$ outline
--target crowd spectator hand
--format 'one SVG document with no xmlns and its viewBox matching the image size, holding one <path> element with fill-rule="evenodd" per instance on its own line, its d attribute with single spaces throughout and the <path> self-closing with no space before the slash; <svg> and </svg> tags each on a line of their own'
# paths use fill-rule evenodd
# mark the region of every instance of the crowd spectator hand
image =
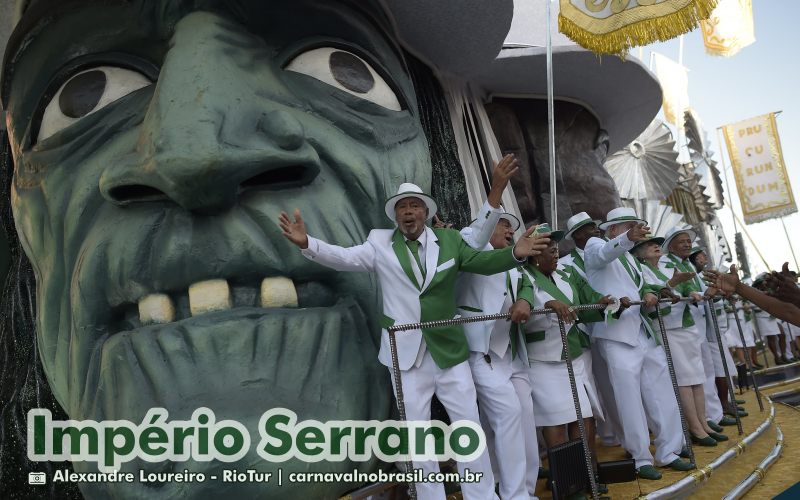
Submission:
<svg viewBox="0 0 800 500">
<path fill-rule="evenodd" d="M 648 238 L 650 234 L 650 227 L 649 227 L 642 223 L 640 223 L 635 226 L 627 231 L 627 238 L 631 241 L 637 242 Z"/>
<path fill-rule="evenodd" d="M 450 229 L 453 228 L 453 223 L 447 223 L 438 218 L 438 214 L 435 214 L 433 220 L 433 227 L 436 228 L 446 228 Z"/>
<path fill-rule="evenodd" d="M 299 209 L 295 209 L 294 214 L 294 221 L 291 220 L 286 212 L 282 211 L 279 216 L 279 225 L 285 237 L 294 244 L 302 249 L 308 248 L 308 237 L 304 223 Z"/>
<path fill-rule="evenodd" d="M 552 309 L 559 318 L 566 323 L 571 323 L 577 319 L 577 314 L 572 307 L 567 305 L 562 302 L 555 300 L 551 300 L 544 304 L 546 308 Z"/>
<path fill-rule="evenodd" d="M 681 272 L 676 269 L 673 275 L 667 283 L 668 286 L 673 287 L 692 279 L 697 275 L 693 272 Z"/>
<path fill-rule="evenodd" d="M 704 298 L 709 301 L 715 299 L 713 298 L 721 292 L 714 287 L 712 286 L 707 288 L 703 295 Z"/>
<path fill-rule="evenodd" d="M 667 288 L 663 288 L 660 290 L 660 294 L 661 298 L 671 299 L 670 300 L 673 305 L 674 304 L 680 301 L 680 296 L 674 293 L 671 289 Z"/>
<path fill-rule="evenodd" d="M 770 295 L 782 301 L 792 303 L 800 307 L 800 288 L 795 281 L 788 268 L 788 263 L 784 263 L 783 267 L 781 272 L 774 272 L 766 277 L 766 285 Z"/>
<path fill-rule="evenodd" d="M 658 298 L 655 294 L 651 293 L 646 293 L 643 298 L 643 300 L 646 306 L 651 307 L 656 306 L 658 303 Z"/>
<path fill-rule="evenodd" d="M 527 301 L 523 299 L 518 299 L 512 306 L 509 311 L 511 315 L 510 320 L 516 323 L 525 323 L 530 318 L 531 312 L 531 306 Z"/>
<path fill-rule="evenodd" d="M 538 226 L 531 226 L 516 243 L 513 250 L 513 254 L 519 261 L 528 257 L 539 255 L 547 249 L 550 241 L 549 237 L 551 233 L 545 233 L 533 234 L 537 227 Z"/>
<path fill-rule="evenodd" d="M 729 273 L 721 273 L 715 270 L 709 270 L 704 273 L 704 278 L 707 283 L 717 289 L 726 294 L 731 294 L 736 292 L 736 288 L 740 282 L 737 270 L 735 265 L 732 265 Z"/>
</svg>

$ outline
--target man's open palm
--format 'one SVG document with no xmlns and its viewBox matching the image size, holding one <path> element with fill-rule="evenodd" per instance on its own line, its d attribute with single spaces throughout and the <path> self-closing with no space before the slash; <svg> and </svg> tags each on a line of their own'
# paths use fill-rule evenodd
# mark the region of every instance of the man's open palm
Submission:
<svg viewBox="0 0 800 500">
<path fill-rule="evenodd" d="M 308 237 L 303 219 L 299 209 L 295 209 L 294 214 L 294 222 L 290 219 L 288 213 L 281 211 L 279 218 L 279 225 L 281 228 L 284 236 L 290 241 L 302 249 L 308 248 Z"/>
</svg>

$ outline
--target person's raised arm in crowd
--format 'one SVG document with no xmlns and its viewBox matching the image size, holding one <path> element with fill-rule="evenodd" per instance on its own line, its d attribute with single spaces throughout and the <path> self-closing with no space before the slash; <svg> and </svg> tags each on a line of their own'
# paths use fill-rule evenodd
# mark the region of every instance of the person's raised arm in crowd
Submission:
<svg viewBox="0 0 800 500">
<path fill-rule="evenodd" d="M 796 274 L 789 270 L 788 266 L 788 262 L 783 264 L 782 272 L 773 272 L 765 277 L 765 285 L 768 290 L 770 295 L 783 301 L 792 303 L 796 306 L 800 307 L 800 287 L 798 287 L 796 280 Z"/>
<path fill-rule="evenodd" d="M 780 319 L 788 322 L 796 326 L 800 326 L 800 308 L 791 303 L 770 296 L 758 290 L 743 283 L 739 279 L 735 264 L 732 265 L 729 273 L 725 274 L 717 271 L 709 270 L 704 273 L 705 278 L 708 283 L 727 295 L 735 293 L 757 305 L 765 311 Z"/>
<path fill-rule="evenodd" d="M 464 240 L 469 246 L 477 250 L 483 250 L 490 240 L 503 211 L 501 204 L 502 195 L 511 178 L 519 169 L 519 163 L 513 154 L 507 154 L 494 167 L 492 173 L 491 188 L 486 201 L 472 224 L 466 228 L 462 229 L 461 233 Z"/>
</svg>

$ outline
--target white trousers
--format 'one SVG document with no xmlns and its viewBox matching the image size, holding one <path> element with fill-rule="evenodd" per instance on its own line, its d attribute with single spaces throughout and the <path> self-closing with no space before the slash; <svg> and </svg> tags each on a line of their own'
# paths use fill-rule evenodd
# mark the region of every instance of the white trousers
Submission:
<svg viewBox="0 0 800 500">
<path fill-rule="evenodd" d="M 501 359 L 494 351 L 489 353 L 491 363 L 487 363 L 483 353 L 471 352 L 469 362 L 478 398 L 481 420 L 487 435 L 492 435 L 493 454 L 500 486 L 499 490 L 501 499 L 527 499 L 534 498 L 539 465 L 538 443 L 533 409 L 531 384 L 528 377 L 527 367 L 519 355 L 512 361 L 510 348 Z"/>
<path fill-rule="evenodd" d="M 634 458 L 636 467 L 653 464 L 653 457 L 649 449 L 648 419 L 655 437 L 656 454 L 654 462 L 658 465 L 666 465 L 677 459 L 683 443 L 682 428 L 676 400 L 669 375 L 663 348 L 659 346 L 640 329 L 637 346 L 631 346 L 621 342 L 605 339 L 596 339 L 596 345 L 608 368 L 609 379 L 614 388 L 614 396 L 622 430 L 620 437 L 625 448 Z"/>
<path fill-rule="evenodd" d="M 716 423 L 722 419 L 723 415 L 723 408 L 717 392 L 715 379 L 716 375 L 715 366 L 713 356 L 719 357 L 719 349 L 713 349 L 710 342 L 704 341 L 701 346 L 701 350 L 705 379 L 703 384 L 705 404 L 706 419 Z M 716 342 L 713 342 L 714 346 L 716 346 Z"/>
<path fill-rule="evenodd" d="M 597 432 L 604 446 L 613 446 L 618 445 L 622 442 L 619 437 L 622 433 L 615 401 L 613 387 L 610 381 L 608 373 L 608 368 L 603 357 L 599 353 L 598 349 L 590 349 L 592 360 L 592 371 L 595 379 L 597 392 L 600 398 L 605 414 L 605 420 L 596 420 Z"/>
<path fill-rule="evenodd" d="M 452 422 L 463 420 L 472 421 L 479 425 L 479 418 L 476 400 L 476 391 L 467 361 L 446 369 L 439 368 L 432 359 L 430 352 L 426 351 L 420 366 L 401 371 L 401 376 L 407 420 L 429 421 L 431 417 L 430 409 L 432 396 L 435 394 L 443 404 Z M 463 498 L 467 500 L 485 500 L 498 498 L 494 491 L 494 480 L 488 455 L 485 450 L 478 458 L 470 462 L 458 462 L 458 469 L 463 477 L 466 467 L 472 472 L 483 474 L 479 482 L 461 484 Z M 416 483 L 417 497 L 421 500 L 441 500 L 445 498 L 444 486 L 440 483 Z M 425 474 L 439 471 L 438 463 L 433 461 L 413 461 L 413 468 L 422 468 Z M 396 395 L 396 387 L 393 371 L 389 369 L 393 386 Z"/>
</svg>

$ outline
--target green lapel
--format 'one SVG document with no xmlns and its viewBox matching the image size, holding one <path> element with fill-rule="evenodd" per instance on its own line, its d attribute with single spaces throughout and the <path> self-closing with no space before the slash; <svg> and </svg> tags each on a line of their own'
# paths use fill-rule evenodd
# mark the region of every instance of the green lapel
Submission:
<svg viewBox="0 0 800 500">
<path fill-rule="evenodd" d="M 415 286 L 419 289 L 421 289 L 421 285 L 417 281 L 412 269 L 409 254 L 408 248 L 405 242 L 405 239 L 398 229 L 394 233 L 392 237 L 393 244 L 392 245 L 393 249 L 404 272 Z"/>
<path fill-rule="evenodd" d="M 649 262 L 644 264 L 660 279 L 664 282 L 665 286 L 666 286 L 667 281 L 668 282 L 670 278 L 669 278 L 662 273 L 657 265 L 655 266 L 651 265 Z"/>
<path fill-rule="evenodd" d="M 627 258 L 627 254 L 624 254 L 619 257 L 619 259 L 621 262 L 637 287 L 637 288 L 641 289 L 642 279 L 640 275 L 638 274 L 631 268 Z"/>
<path fill-rule="evenodd" d="M 536 285 L 546 292 L 552 297 L 568 305 L 572 305 L 573 301 L 567 298 L 567 296 L 559 289 L 557 285 L 537 269 L 532 266 L 528 266 L 528 268 L 535 279 Z"/>
<path fill-rule="evenodd" d="M 585 274 L 585 264 L 583 259 L 579 254 L 576 249 L 573 249 L 570 254 L 573 258 L 573 261 L 578 268 L 580 268 Z"/>
</svg>

